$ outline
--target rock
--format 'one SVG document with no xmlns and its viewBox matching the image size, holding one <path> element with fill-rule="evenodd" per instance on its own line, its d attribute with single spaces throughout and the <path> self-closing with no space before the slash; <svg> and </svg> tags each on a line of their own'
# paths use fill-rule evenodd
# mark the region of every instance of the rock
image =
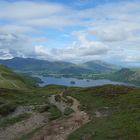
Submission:
<svg viewBox="0 0 140 140">
<path fill-rule="evenodd" d="M 58 129 L 62 130 L 65 128 L 63 127 L 61 127 Z"/>
</svg>

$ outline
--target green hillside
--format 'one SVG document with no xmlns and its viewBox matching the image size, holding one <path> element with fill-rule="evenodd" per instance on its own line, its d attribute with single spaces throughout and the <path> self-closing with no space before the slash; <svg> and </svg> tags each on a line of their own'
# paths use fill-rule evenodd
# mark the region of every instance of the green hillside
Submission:
<svg viewBox="0 0 140 140">
<path fill-rule="evenodd" d="M 29 81 L 26 77 L 25 75 L 24 77 L 18 74 L 17 74 L 10 69 L 6 66 L 2 65 L 0 65 L 0 88 L 16 89 L 26 89 L 34 85 L 33 84 L 30 79 Z"/>
<path fill-rule="evenodd" d="M 24 74 L 24 78 L 18 74 L 17 74 L 4 65 L 0 65 L 0 128 L 7 128 L 23 121 L 27 123 L 29 118 L 40 116 L 42 118 L 45 114 L 49 114 L 49 122 L 40 125 L 32 128 L 30 132 L 25 132 L 23 137 L 26 138 L 23 140 L 30 140 L 34 134 L 38 132 L 44 125 L 47 127 L 48 123 L 55 119 L 56 122 L 62 119 L 68 118 L 72 116 L 67 117 L 63 116 L 58 107 L 51 104 L 49 100 L 50 97 L 56 94 L 57 99 L 58 101 L 61 94 L 63 100 L 67 103 L 72 103 L 71 100 L 67 100 L 69 95 L 80 101 L 79 109 L 88 113 L 90 117 L 90 121 L 83 125 L 81 124 L 80 128 L 75 131 L 68 136 L 67 140 L 119 140 L 117 139 L 126 140 L 140 140 L 140 109 L 139 111 L 140 103 L 140 88 L 136 88 L 132 87 L 116 85 L 108 85 L 95 87 L 85 88 L 68 87 L 56 85 L 52 85 L 41 87 L 33 86 L 32 82 Z M 122 70 L 123 75 L 131 74 L 131 71 L 127 71 Z M 12 117 L 12 113 L 16 112 L 17 108 L 20 113 L 13 116 Z M 22 108 L 25 109 L 23 113 Z M 5 129 L 1 129 L 2 132 Z"/>
<path fill-rule="evenodd" d="M 111 64 L 98 60 L 93 60 L 95 61 L 90 61 L 86 62 L 81 65 L 82 66 L 91 70 L 98 73 L 101 72 L 110 72 L 111 71 L 120 69 L 120 67 L 115 65 Z"/>
<path fill-rule="evenodd" d="M 82 75 L 84 73 L 88 73 L 86 74 L 91 73 L 92 73 L 92 70 L 87 69 L 82 67 L 69 67 L 64 69 L 63 69 L 59 72 L 60 74 L 69 75 L 73 75 L 77 76 L 78 75 Z"/>
<path fill-rule="evenodd" d="M 43 88 L 35 88 L 31 90 L 22 90 L 4 89 L 0 89 L 0 115 L 4 117 L 4 121 L 0 119 L 0 127 L 8 127 L 27 119 L 33 115 L 28 113 L 21 114 L 11 118 L 6 117 L 5 116 L 9 115 L 16 110 L 16 108 L 21 106 L 26 107 L 30 109 L 30 107 L 34 108 L 32 112 L 40 112 L 43 116 L 42 112 L 51 113 L 51 118 L 60 118 L 61 116 L 60 111 L 55 107 L 49 104 L 48 98 L 54 94 L 59 94 L 63 92 L 63 97 L 67 100 L 67 96 L 71 96 L 75 98 L 80 101 L 81 105 L 78 107 L 82 110 L 86 111 L 90 116 L 90 122 L 81 126 L 81 127 L 72 133 L 68 136 L 67 140 L 84 140 L 82 139 L 89 140 L 119 140 L 117 139 L 126 140 L 140 140 L 140 123 L 139 119 L 140 113 L 139 106 L 140 108 L 140 89 L 130 87 L 109 85 L 96 87 L 86 88 L 69 88 L 62 86 L 50 85 L 52 86 L 47 86 Z M 32 128 L 31 133 L 27 132 L 23 137 L 24 140 L 30 140 L 34 134 L 38 133 L 38 131 L 42 128 L 38 127 L 39 128 Z M 63 117 L 60 119 L 64 119 L 64 115 Z"/>
<path fill-rule="evenodd" d="M 119 70 L 114 72 L 110 72 L 97 74 L 92 74 L 88 75 L 89 78 L 94 79 L 108 79 L 114 81 L 123 82 L 133 84 L 137 86 L 140 86 L 140 71 L 135 69 L 123 68 Z"/>
<path fill-rule="evenodd" d="M 72 96 L 80 101 L 82 105 L 80 108 L 83 110 L 86 110 L 91 117 L 91 121 L 80 128 L 71 134 L 69 135 L 68 140 L 119 140 L 117 139 L 124 140 L 139 140 L 140 138 L 140 120 L 139 122 L 140 116 L 140 108 L 139 110 L 140 104 L 140 89 L 127 87 L 123 86 L 116 86 L 108 85 L 106 86 L 96 87 L 92 88 L 88 88 L 80 89 L 82 88 L 73 89 L 69 90 L 65 95 L 66 96 Z"/>
<path fill-rule="evenodd" d="M 120 70 L 111 74 L 105 76 L 108 78 L 115 81 L 119 81 L 131 83 L 139 86 L 140 84 L 140 72 L 126 68 L 124 68 Z"/>
</svg>

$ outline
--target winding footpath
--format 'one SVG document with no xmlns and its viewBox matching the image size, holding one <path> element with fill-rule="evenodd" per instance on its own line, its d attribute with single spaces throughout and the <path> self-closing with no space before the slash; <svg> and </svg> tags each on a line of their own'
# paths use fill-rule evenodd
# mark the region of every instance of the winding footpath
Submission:
<svg viewBox="0 0 140 140">
<path fill-rule="evenodd" d="M 46 126 L 40 131 L 35 134 L 32 139 L 33 140 L 66 140 L 69 134 L 70 134 L 74 131 L 79 128 L 84 124 L 88 122 L 89 122 L 89 117 L 87 113 L 83 111 L 80 111 L 79 108 L 80 104 L 79 101 L 78 101 L 72 97 L 67 97 L 70 98 L 73 100 L 73 105 L 71 107 L 74 111 L 74 113 L 73 113 L 69 116 L 65 118 L 58 120 L 56 120 L 50 123 Z M 51 103 L 52 103 L 56 105 L 56 102 L 52 99 L 54 98 L 53 95 L 50 99 Z M 57 106 L 61 107 L 61 101 L 59 106 L 57 102 Z"/>
<path fill-rule="evenodd" d="M 61 118 L 51 122 L 48 122 L 48 113 L 40 114 L 41 113 L 34 112 L 30 118 L 26 120 L 20 122 L 6 128 L 0 128 L 0 140 L 14 140 L 18 139 L 22 136 L 27 134 L 33 130 L 33 129 L 38 128 L 42 126 L 44 126 L 41 130 L 35 133 L 31 139 L 32 140 L 66 140 L 69 134 L 71 133 L 80 127 L 84 124 L 88 122 L 89 122 L 89 117 L 87 113 L 79 110 L 80 103 L 75 98 L 68 96 L 69 99 L 70 97 L 73 101 L 73 105 L 71 107 L 74 111 L 73 113 L 66 117 Z M 55 95 L 52 95 L 49 99 L 50 103 L 56 105 L 58 109 L 62 112 L 64 112 L 65 108 L 69 106 L 67 105 L 63 101 L 61 102 L 56 102 L 55 99 Z M 58 95 L 62 96 L 62 93 Z"/>
</svg>

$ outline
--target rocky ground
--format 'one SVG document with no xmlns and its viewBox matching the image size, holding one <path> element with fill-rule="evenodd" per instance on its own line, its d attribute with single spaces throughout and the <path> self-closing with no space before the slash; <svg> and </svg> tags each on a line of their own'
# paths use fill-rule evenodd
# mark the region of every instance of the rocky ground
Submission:
<svg viewBox="0 0 140 140">
<path fill-rule="evenodd" d="M 74 111 L 74 113 L 73 113 L 69 116 L 63 119 L 57 120 L 52 122 L 43 128 L 44 129 L 40 131 L 33 136 L 32 140 L 65 140 L 69 134 L 76 130 L 78 128 L 82 125 L 88 122 L 89 121 L 89 117 L 86 112 L 82 111 L 79 110 L 80 103 L 75 99 L 71 97 L 68 98 L 71 98 L 73 101 L 73 105 L 71 107 Z M 52 99 L 51 100 L 52 102 Z"/>
<path fill-rule="evenodd" d="M 48 121 L 48 112 L 40 113 L 32 111 L 33 109 L 34 108 L 30 106 L 28 107 L 20 107 L 12 114 L 8 117 L 11 117 L 27 112 L 32 114 L 30 118 L 27 119 L 5 128 L 0 128 L 0 140 L 13 140 L 18 139 L 24 135 L 25 135 L 30 132 L 34 129 L 44 126 L 42 129 L 33 135 L 32 140 L 65 140 L 69 134 L 78 128 L 83 124 L 87 123 L 89 121 L 89 117 L 87 113 L 83 111 L 79 110 L 80 102 L 75 99 L 72 97 L 66 97 L 73 101 L 73 104 L 70 106 L 63 101 L 59 101 L 59 102 L 55 100 L 55 95 L 51 95 L 49 98 L 49 102 L 54 105 L 63 113 L 67 107 L 69 107 L 74 111 L 70 115 L 64 116 L 62 118 L 52 121 Z M 62 93 L 59 93 L 60 97 L 62 97 Z"/>
</svg>

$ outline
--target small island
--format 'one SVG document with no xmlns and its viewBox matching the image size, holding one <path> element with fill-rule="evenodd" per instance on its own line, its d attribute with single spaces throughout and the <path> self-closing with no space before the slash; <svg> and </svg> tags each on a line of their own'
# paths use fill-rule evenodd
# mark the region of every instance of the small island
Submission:
<svg viewBox="0 0 140 140">
<path fill-rule="evenodd" d="M 75 81 L 72 81 L 69 83 L 74 84 L 75 84 Z"/>
</svg>

